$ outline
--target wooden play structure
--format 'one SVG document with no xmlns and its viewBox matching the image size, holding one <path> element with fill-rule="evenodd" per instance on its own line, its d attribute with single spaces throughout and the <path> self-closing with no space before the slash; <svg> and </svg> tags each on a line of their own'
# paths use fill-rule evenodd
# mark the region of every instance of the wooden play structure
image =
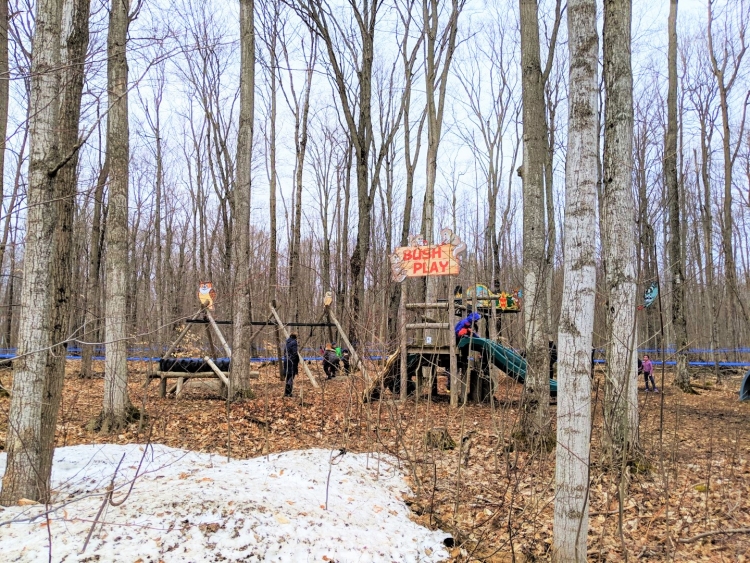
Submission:
<svg viewBox="0 0 750 563">
<path fill-rule="evenodd" d="M 224 389 L 229 389 L 230 371 L 232 352 L 217 323 L 230 324 L 229 321 L 216 321 L 211 314 L 209 306 L 205 306 L 188 320 L 184 327 L 159 361 L 158 369 L 147 378 L 147 383 L 153 379 L 159 379 L 159 397 L 163 397 L 174 392 L 176 396 L 180 396 L 186 379 L 220 379 Z M 204 325 L 212 353 L 215 350 L 213 336 L 217 337 L 227 358 L 219 358 L 215 356 L 205 355 L 201 358 L 177 358 L 173 356 L 174 352 L 193 327 Z M 250 372 L 250 378 L 259 378 L 259 372 Z M 169 379 L 177 380 L 168 388 Z"/>
<path fill-rule="evenodd" d="M 185 326 L 160 359 L 157 370 L 148 375 L 146 385 L 152 380 L 159 380 L 159 394 L 161 398 L 173 393 L 178 398 L 181 394 L 186 380 L 197 379 L 217 379 L 221 381 L 222 389 L 227 390 L 230 384 L 232 350 L 218 325 L 231 325 L 232 321 L 216 321 L 211 313 L 216 294 L 210 282 L 201 282 L 198 293 L 201 309 L 185 322 Z M 351 352 L 351 364 L 354 369 L 359 368 L 365 379 L 369 382 L 366 368 L 330 308 L 332 300 L 330 294 L 326 294 L 323 315 L 333 322 L 317 322 L 313 323 L 295 322 L 283 323 L 274 303 L 268 305 L 269 314 L 265 321 L 251 321 L 251 325 L 260 327 L 251 337 L 252 341 L 263 328 L 274 327 L 287 339 L 291 336 L 288 327 L 335 327 L 341 339 Z M 210 352 L 197 358 L 178 358 L 173 355 L 192 328 L 205 326 Z M 318 388 L 319 384 L 306 362 L 302 361 L 300 365 L 313 387 Z M 225 355 L 222 359 L 215 354 L 214 337 L 218 340 Z M 249 375 L 250 379 L 258 379 L 260 375 L 258 371 L 251 371 Z"/>
<path fill-rule="evenodd" d="M 388 358 L 384 367 L 365 389 L 363 399 L 367 401 L 378 398 L 383 390 L 388 388 L 402 400 L 415 391 L 419 396 L 426 388 L 433 394 L 437 392 L 437 374 L 439 369 L 445 370 L 450 378 L 450 402 L 453 407 L 470 399 L 476 402 L 487 401 L 497 384 L 496 368 L 522 382 L 525 375 L 525 360 L 513 351 L 497 342 L 498 319 L 501 314 L 521 312 L 519 293 L 492 293 L 486 286 L 477 284 L 464 293 L 459 286 L 447 300 L 430 303 L 404 303 L 403 291 L 399 312 L 400 337 L 398 350 Z M 454 330 L 457 320 L 468 312 L 478 312 L 482 318 L 483 338 L 463 338 L 457 343 Z M 474 369 L 459 370 L 458 354 L 462 351 L 467 355 L 474 355 Z M 407 322 L 407 313 L 412 311 L 422 318 L 423 322 Z"/>
</svg>

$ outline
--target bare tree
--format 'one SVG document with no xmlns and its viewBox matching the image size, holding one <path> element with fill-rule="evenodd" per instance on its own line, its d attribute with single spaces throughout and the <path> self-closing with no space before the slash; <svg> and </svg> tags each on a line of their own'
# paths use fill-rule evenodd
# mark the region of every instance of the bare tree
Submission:
<svg viewBox="0 0 750 563">
<path fill-rule="evenodd" d="M 604 6 L 603 51 L 604 55 L 603 71 L 606 97 L 604 116 L 603 203 L 605 233 L 603 237 L 608 297 L 607 321 L 607 373 L 605 389 L 605 444 L 612 461 L 628 455 L 638 446 L 638 421 L 635 313 L 636 309 L 635 232 L 634 202 L 632 186 L 633 154 L 633 86 L 631 60 L 631 30 L 632 0 L 606 0 Z"/>
<path fill-rule="evenodd" d="M 4 184 L 5 156 L 8 116 L 10 85 L 8 41 L 8 6 L 9 0 L 0 0 L 0 205 L 4 200 Z"/>
<path fill-rule="evenodd" d="M 723 199 L 721 240 L 725 261 L 725 274 L 728 288 L 728 300 L 730 307 L 730 318 L 734 318 L 734 308 L 739 304 L 747 324 L 750 320 L 744 309 L 738 295 L 736 269 L 733 240 L 732 187 L 733 168 L 741 144 L 748 102 L 750 98 L 750 89 L 746 94 L 742 108 L 742 115 L 736 147 L 732 148 L 730 121 L 729 97 L 733 88 L 737 82 L 743 59 L 747 51 L 746 34 L 750 17 L 745 0 L 740 0 L 739 17 L 735 30 L 728 23 L 725 27 L 721 51 L 718 55 L 715 44 L 713 0 L 707 0 L 708 16 L 707 34 L 709 55 L 719 94 L 719 103 L 722 119 L 722 142 L 724 166 L 724 195 Z"/>
<path fill-rule="evenodd" d="M 304 38 L 302 42 L 302 49 L 305 60 L 305 79 L 303 88 L 298 97 L 294 85 L 294 75 L 291 64 L 288 46 L 289 42 L 285 36 L 282 42 L 282 50 L 284 57 L 285 65 L 288 70 L 288 87 L 284 87 L 282 81 L 282 92 L 294 118 L 294 136 L 295 154 L 292 226 L 291 247 L 289 253 L 289 282 L 290 300 L 294 303 L 295 319 L 299 314 L 301 293 L 298 284 L 300 280 L 300 266 L 303 178 L 308 139 L 308 129 L 310 106 L 310 98 L 314 73 L 317 59 L 317 35 L 310 29 L 310 36 L 309 47 L 305 49 Z"/>
<path fill-rule="evenodd" d="M 418 124 L 413 148 L 412 143 L 413 126 L 411 119 L 412 91 L 416 69 L 416 58 L 424 38 L 424 26 L 410 51 L 408 41 L 411 27 L 413 23 L 413 13 L 416 0 L 404 0 L 403 5 L 398 3 L 396 7 L 403 29 L 403 38 L 400 51 L 404 77 L 403 106 L 404 110 L 403 143 L 405 176 L 404 199 L 404 205 L 399 245 L 406 246 L 410 232 L 412 215 L 414 176 L 421 148 L 422 132 L 426 116 L 426 106 L 422 111 L 418 120 Z M 396 337 L 398 326 L 398 307 L 405 289 L 404 284 L 392 282 L 389 309 L 389 340 Z"/>
<path fill-rule="evenodd" d="M 545 169 L 547 158 L 547 129 L 544 100 L 544 82 L 541 66 L 539 37 L 538 8 L 536 0 L 519 0 L 520 13 L 523 121 L 523 163 L 519 172 L 523 180 L 523 230 L 524 308 L 526 343 L 527 373 L 523 398 L 521 429 L 526 441 L 532 443 L 539 441 L 546 443 L 551 436 L 551 421 L 549 416 L 548 343 L 548 310 L 546 286 Z"/>
<path fill-rule="evenodd" d="M 254 125 L 255 57 L 254 0 L 241 0 L 240 5 L 240 110 L 237 149 L 237 164 L 236 183 L 233 194 L 234 219 L 232 237 L 235 250 L 233 261 L 233 286 L 232 297 L 233 319 L 233 342 L 230 397 L 246 394 L 249 389 L 251 316 L 250 303 L 251 296 L 250 261 L 250 212 L 251 190 L 251 167 Z"/>
<path fill-rule="evenodd" d="M 667 123 L 664 156 L 664 169 L 669 215 L 669 244 L 671 304 L 672 323 L 675 336 L 677 366 L 675 384 L 684 391 L 688 392 L 692 390 L 687 369 L 687 326 L 684 309 L 685 291 L 684 269 L 680 212 L 681 208 L 680 200 L 681 196 L 678 183 L 677 158 L 678 125 L 677 120 L 677 90 L 678 86 L 677 67 L 677 0 L 671 0 L 668 27 L 669 40 L 668 51 L 668 74 Z"/>
<path fill-rule="evenodd" d="M 438 0 L 422 0 L 425 69 L 424 73 L 425 83 L 427 132 L 425 193 L 423 202 L 421 231 L 428 243 L 432 245 L 434 237 L 435 190 L 438 152 L 441 139 L 449 72 L 455 52 L 458 29 L 458 20 L 466 0 L 451 0 L 451 7 L 447 21 L 441 31 L 440 26 L 441 4 Z M 436 301 L 437 278 L 429 276 L 425 278 L 425 301 L 431 303 Z"/>
<path fill-rule="evenodd" d="M 337 21 L 330 4 L 324 0 L 302 0 L 291 5 L 314 32 L 320 36 L 328 56 L 329 72 L 341 105 L 354 156 L 356 175 L 358 210 L 358 219 L 356 243 L 350 259 L 352 320 L 350 329 L 353 338 L 364 302 L 365 265 L 369 254 L 373 192 L 369 179 L 369 154 L 373 139 L 371 106 L 375 27 L 383 0 L 362 0 L 349 2 L 350 16 L 354 19 L 354 30 L 345 30 L 341 22 Z M 353 64 L 352 72 L 357 76 L 356 84 L 350 84 L 347 64 Z"/>
<path fill-rule="evenodd" d="M 553 560 L 561 562 L 587 561 L 589 464 L 591 421 L 591 351 L 594 317 L 596 269 L 595 245 L 597 164 L 596 138 L 598 134 L 598 41 L 595 0 L 570 0 L 568 4 L 568 31 L 570 55 L 569 90 L 569 125 L 566 167 L 566 189 L 564 259 L 564 285 L 559 338 L 556 473 L 556 492 L 554 510 Z"/>
<path fill-rule="evenodd" d="M 37 3 L 32 66 L 31 114 L 29 118 L 31 135 L 29 171 L 29 208 L 26 229 L 26 250 L 21 301 L 23 305 L 19 329 L 18 358 L 14 364 L 13 387 L 7 441 L 8 459 L 0 502 L 8 506 L 23 498 L 49 502 L 53 451 L 64 373 L 70 298 L 73 207 L 77 183 L 78 128 L 84 65 L 88 43 L 89 0 L 50 0 Z M 65 12 L 67 25 L 64 30 L 62 22 Z"/>
<path fill-rule="evenodd" d="M 110 168 L 108 215 L 107 219 L 105 267 L 106 271 L 105 324 L 106 351 L 104 401 L 101 423 L 101 432 L 111 432 L 126 424 L 130 405 L 127 386 L 128 378 L 127 355 L 127 314 L 129 173 L 128 72 L 126 50 L 127 34 L 130 21 L 130 0 L 114 0 L 110 11 L 107 47 L 108 59 L 107 73 L 108 87 L 108 106 L 107 151 Z"/>
</svg>

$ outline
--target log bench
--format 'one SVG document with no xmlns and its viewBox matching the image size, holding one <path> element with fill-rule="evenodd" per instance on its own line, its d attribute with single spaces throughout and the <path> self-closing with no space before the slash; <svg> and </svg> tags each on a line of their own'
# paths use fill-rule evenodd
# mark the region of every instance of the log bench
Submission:
<svg viewBox="0 0 750 563">
<path fill-rule="evenodd" d="M 171 358 L 159 360 L 159 370 L 148 374 L 146 384 L 155 379 L 159 379 L 159 396 L 163 398 L 174 392 L 176 397 L 181 394 L 185 379 L 219 379 L 228 388 L 230 375 L 229 368 L 230 363 L 229 359 L 220 359 L 215 362 L 208 357 L 201 358 Z M 249 374 L 250 379 L 259 379 L 260 373 L 252 370 Z M 168 390 L 167 385 L 168 379 L 175 379 L 177 380 Z"/>
</svg>

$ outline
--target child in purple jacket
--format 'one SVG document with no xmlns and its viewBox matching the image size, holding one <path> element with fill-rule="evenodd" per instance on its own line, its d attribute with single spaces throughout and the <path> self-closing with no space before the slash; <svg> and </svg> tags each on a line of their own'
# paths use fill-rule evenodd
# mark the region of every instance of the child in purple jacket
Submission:
<svg viewBox="0 0 750 563">
<path fill-rule="evenodd" d="M 653 374 L 653 365 L 648 355 L 643 355 L 642 368 L 647 392 L 650 391 L 658 392 L 658 389 L 655 385 Z M 651 389 L 649 389 L 649 380 L 651 383 Z"/>
</svg>

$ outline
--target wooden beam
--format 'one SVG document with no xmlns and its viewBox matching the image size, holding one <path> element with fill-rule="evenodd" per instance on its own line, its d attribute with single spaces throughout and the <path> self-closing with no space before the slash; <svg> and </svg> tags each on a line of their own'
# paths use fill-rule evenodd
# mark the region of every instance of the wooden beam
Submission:
<svg viewBox="0 0 750 563">
<path fill-rule="evenodd" d="M 400 286 L 401 291 L 399 313 L 399 337 L 400 359 L 400 400 L 404 401 L 407 399 L 408 391 L 407 339 L 406 330 L 406 287 Z"/>
<path fill-rule="evenodd" d="M 317 322 L 313 323 L 295 322 L 290 322 L 285 324 L 286 326 L 299 327 L 333 327 L 336 326 L 332 323 Z M 273 327 L 277 326 L 276 320 L 272 321 L 250 321 L 248 324 L 252 326 L 266 326 Z M 187 319 L 186 322 L 190 324 L 207 324 L 211 322 L 204 319 Z M 218 325 L 232 325 L 234 321 L 228 320 L 215 320 L 214 322 Z"/>
<path fill-rule="evenodd" d="M 405 327 L 407 330 L 422 329 L 449 329 L 453 326 L 449 323 L 429 322 L 422 323 L 414 323 L 406 324 Z"/>
<path fill-rule="evenodd" d="M 216 378 L 216 374 L 212 371 L 203 371 L 201 372 L 188 373 L 186 372 L 156 372 L 158 373 L 157 377 L 161 379 L 179 378 L 192 379 L 209 379 Z M 230 372 L 223 372 L 225 375 Z"/>
<path fill-rule="evenodd" d="M 273 305 L 269 304 L 269 308 L 272 314 L 276 320 L 279 326 L 287 339 L 291 337 L 285 326 L 282 322 L 276 310 Z M 319 384 L 315 378 L 312 374 L 305 360 L 300 357 L 300 361 L 306 374 L 314 387 L 319 389 Z"/>
<path fill-rule="evenodd" d="M 449 337 L 449 366 L 450 396 L 450 406 L 455 409 L 458 405 L 458 389 L 459 387 L 458 366 L 456 339 L 452 333 Z M 447 318 L 450 324 L 455 320 L 454 311 L 449 309 L 447 312 Z"/>
<path fill-rule="evenodd" d="M 439 302 L 435 303 L 412 303 L 406 304 L 406 309 L 409 310 L 432 309 L 448 309 L 450 303 Z"/>
<path fill-rule="evenodd" d="M 212 327 L 216 333 L 227 355 L 227 357 L 231 359 L 232 355 L 232 352 L 224 337 L 212 316 L 210 312 L 206 309 L 206 315 Z"/>
<path fill-rule="evenodd" d="M 354 348 L 351 344 L 336 317 L 328 307 L 327 310 L 331 319 L 335 324 L 340 335 L 349 350 L 351 354 L 352 363 L 356 366 L 359 365 L 361 371 L 367 383 L 369 383 L 370 379 L 366 371 L 364 364 Z"/>
<path fill-rule="evenodd" d="M 204 356 L 204 360 L 218 377 L 219 377 L 229 390 L 229 379 L 225 375 L 208 356 Z"/>
<path fill-rule="evenodd" d="M 171 344 L 169 348 L 166 352 L 162 357 L 164 359 L 168 358 L 186 335 L 190 329 L 190 325 L 191 321 L 195 320 L 198 315 L 200 314 L 201 310 L 198 310 L 191 318 L 186 320 L 186 325 L 180 333 L 175 341 Z"/>
</svg>

